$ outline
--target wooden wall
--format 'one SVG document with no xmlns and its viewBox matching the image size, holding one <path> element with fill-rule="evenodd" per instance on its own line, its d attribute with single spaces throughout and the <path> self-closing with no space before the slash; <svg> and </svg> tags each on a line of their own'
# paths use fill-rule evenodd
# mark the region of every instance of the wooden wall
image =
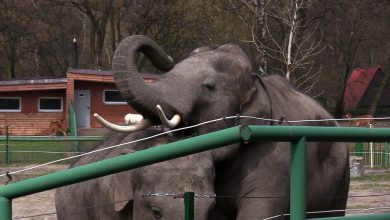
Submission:
<svg viewBox="0 0 390 220">
<path fill-rule="evenodd" d="M 56 113 L 30 113 L 10 112 L 6 113 L 0 112 L 0 135 L 5 135 L 5 127 L 8 126 L 10 135 L 50 135 L 50 131 L 49 127 L 51 122 L 61 122 L 64 116 L 62 112 Z"/>
<path fill-rule="evenodd" d="M 51 122 L 60 122 L 65 120 L 65 90 L 44 90 L 40 91 L 26 91 L 4 92 L 0 94 L 1 97 L 21 97 L 21 112 L 0 112 L 0 135 L 5 135 L 5 127 L 8 126 L 11 135 L 49 135 L 50 131 L 49 126 Z M 38 101 L 39 97 L 63 97 L 63 112 L 38 112 Z"/>
</svg>

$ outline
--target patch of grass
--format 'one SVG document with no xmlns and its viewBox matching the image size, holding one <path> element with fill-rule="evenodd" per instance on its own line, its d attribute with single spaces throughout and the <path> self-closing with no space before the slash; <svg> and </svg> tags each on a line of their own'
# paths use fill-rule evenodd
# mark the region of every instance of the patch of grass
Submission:
<svg viewBox="0 0 390 220">
<path fill-rule="evenodd" d="M 372 174 L 368 174 L 364 176 L 360 177 L 352 177 L 351 180 L 356 181 L 375 181 L 373 182 L 382 181 L 390 181 L 390 173 L 386 172 L 387 173 Z"/>
<path fill-rule="evenodd" d="M 74 148 L 72 142 L 58 141 L 44 141 L 40 142 L 18 141 L 10 142 L 9 146 L 11 162 L 12 164 L 19 163 L 27 164 L 32 163 L 43 163 L 55 160 L 69 156 L 69 152 L 73 152 Z M 5 164 L 6 156 L 5 149 L 6 151 L 5 143 L 1 143 L 0 148 L 0 166 Z M 69 163 L 68 161 L 64 163 Z"/>
</svg>

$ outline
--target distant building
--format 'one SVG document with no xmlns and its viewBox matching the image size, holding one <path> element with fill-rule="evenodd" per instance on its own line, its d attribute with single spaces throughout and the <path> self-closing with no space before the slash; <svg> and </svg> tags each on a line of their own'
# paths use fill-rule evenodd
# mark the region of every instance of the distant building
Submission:
<svg viewBox="0 0 390 220">
<path fill-rule="evenodd" d="M 353 111 L 361 109 L 367 110 L 371 103 L 378 90 L 379 86 L 384 79 L 385 75 L 383 69 L 379 66 L 375 66 L 371 67 L 358 68 L 354 69 L 351 74 L 347 81 L 346 87 L 344 95 L 344 101 L 343 105 L 345 112 L 349 111 Z M 388 107 L 390 107 L 390 87 L 388 84 L 384 90 L 380 98 L 378 105 L 378 109 Z"/>
<path fill-rule="evenodd" d="M 67 129 L 69 126 L 69 104 L 72 104 L 75 112 L 77 128 L 102 128 L 101 124 L 97 122 L 93 116 L 94 113 L 98 113 L 106 119 L 111 122 L 119 124 L 124 124 L 124 114 L 135 112 L 123 99 L 115 85 L 112 75 L 109 71 L 105 71 L 78 69 L 68 69 L 66 78 L 39 78 L 27 80 L 12 80 L 0 81 L 0 134 L 4 135 L 5 127 L 8 126 L 10 134 L 15 135 L 49 135 L 50 131 L 49 127 L 51 122 L 59 122 Z M 149 74 L 142 75 L 147 83 L 155 81 L 155 75 Z"/>
</svg>

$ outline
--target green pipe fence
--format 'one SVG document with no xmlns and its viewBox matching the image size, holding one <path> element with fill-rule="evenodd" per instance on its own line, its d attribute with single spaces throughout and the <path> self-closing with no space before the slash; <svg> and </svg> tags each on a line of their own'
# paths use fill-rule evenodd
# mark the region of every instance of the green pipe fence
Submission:
<svg viewBox="0 0 390 220">
<path fill-rule="evenodd" d="M 306 163 L 301 161 L 306 161 L 306 137 L 301 137 L 301 139 L 297 141 L 292 143 L 291 162 L 291 167 L 290 184 L 295 187 L 290 187 L 290 196 L 301 202 L 292 202 L 290 206 L 291 214 L 291 219 L 306 219 L 306 192 L 305 194 L 306 188 Z"/>
<path fill-rule="evenodd" d="M 9 150 L 10 152 L 9 137 L 9 128 L 7 125 L 6 130 L 5 146 L 6 148 L 6 164 L 10 164 L 10 160 L 11 161 Z"/>
<path fill-rule="evenodd" d="M 350 143 L 350 152 L 349 150 L 350 156 L 356 156 L 361 157 L 365 160 L 363 160 L 364 164 L 366 167 L 377 168 L 385 168 L 389 167 L 389 143 L 387 142 L 373 142 L 369 143 L 365 142 L 365 143 L 360 142 L 358 143 Z"/>
<path fill-rule="evenodd" d="M 69 105 L 68 103 L 69 121 L 69 125 L 70 135 L 74 137 L 78 136 L 77 135 L 77 130 L 76 117 L 74 109 L 72 103 L 72 101 L 69 97 L 68 101 Z M 79 150 L 79 141 L 75 140 L 77 141 L 72 142 L 73 150 L 76 152 L 80 151 Z"/>
<path fill-rule="evenodd" d="M 103 140 L 103 136 L 0 136 L 0 141 L 10 141 L 8 142 L 15 141 L 28 141 L 35 142 L 54 141 L 99 141 Z"/>
<path fill-rule="evenodd" d="M 389 167 L 389 144 L 387 141 L 385 144 L 384 160 L 384 167 Z"/>
<path fill-rule="evenodd" d="M 194 220 L 194 192 L 185 192 L 184 194 L 185 212 L 185 220 Z"/>
<path fill-rule="evenodd" d="M 306 169 L 306 158 L 305 153 L 306 145 L 306 141 L 340 141 L 344 142 L 357 141 L 390 141 L 390 129 L 386 128 L 357 128 L 321 127 L 309 126 L 311 127 L 295 126 L 247 126 L 243 125 L 230 128 L 159 146 L 114 158 L 104 160 L 82 166 L 60 171 L 42 176 L 25 180 L 0 187 L 0 220 L 7 220 L 11 219 L 12 199 L 71 184 L 103 176 L 128 170 L 158 162 L 213 149 L 227 145 L 240 142 L 248 143 L 262 141 L 277 141 L 292 142 L 291 169 L 290 200 L 291 220 L 297 220 L 306 219 L 306 189 L 303 187 L 306 181 L 306 174 L 301 172 Z M 352 219 L 356 220 L 369 219 L 390 219 L 390 214 L 382 214 L 378 215 L 352 216 L 325 219 Z M 193 209 L 190 201 L 187 211 L 188 219 L 193 218 Z"/>
<path fill-rule="evenodd" d="M 325 218 L 318 218 L 308 219 L 311 220 L 324 220 L 322 219 L 331 220 L 389 220 L 389 218 L 390 214 L 370 214 L 370 215 L 352 216 L 335 217 Z"/>
</svg>

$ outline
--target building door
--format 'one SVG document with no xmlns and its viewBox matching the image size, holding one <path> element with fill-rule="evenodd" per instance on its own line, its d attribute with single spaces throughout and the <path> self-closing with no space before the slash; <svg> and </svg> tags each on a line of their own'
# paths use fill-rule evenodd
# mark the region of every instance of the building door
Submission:
<svg viewBox="0 0 390 220">
<path fill-rule="evenodd" d="M 76 122 L 77 128 L 89 128 L 90 126 L 90 90 L 75 90 L 75 108 Z"/>
</svg>

